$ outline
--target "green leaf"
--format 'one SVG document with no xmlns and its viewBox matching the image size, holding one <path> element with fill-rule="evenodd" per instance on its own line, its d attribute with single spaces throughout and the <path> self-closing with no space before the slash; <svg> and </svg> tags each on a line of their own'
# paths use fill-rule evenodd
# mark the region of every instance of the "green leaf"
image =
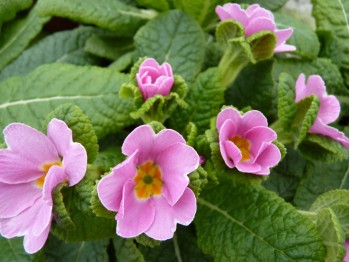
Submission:
<svg viewBox="0 0 350 262">
<path fill-rule="evenodd" d="M 99 60 L 84 52 L 83 48 L 87 39 L 91 36 L 96 34 L 100 34 L 104 31 L 91 27 L 79 27 L 76 29 L 69 31 L 58 32 L 48 36 L 26 50 L 14 61 L 0 72 L 0 82 L 3 80 L 12 76 L 23 75 L 29 73 L 42 64 L 53 63 L 53 62 L 68 63 L 80 65 L 95 64 L 99 62 Z"/>
<path fill-rule="evenodd" d="M 89 119 L 81 110 L 78 106 L 71 104 L 65 104 L 58 107 L 48 115 L 43 126 L 45 131 L 50 121 L 54 118 L 60 119 L 64 121 L 72 131 L 73 137 L 73 141 L 79 143 L 83 145 L 87 153 L 88 159 L 88 163 L 94 162 L 98 153 L 98 141 L 96 136 L 95 131 Z"/>
<path fill-rule="evenodd" d="M 103 218 L 111 219 L 115 220 L 116 214 L 117 213 L 106 209 L 101 202 L 98 196 L 97 188 L 98 182 L 98 180 L 92 190 L 90 201 L 90 204 L 92 212 L 97 216 Z"/>
<path fill-rule="evenodd" d="M 62 241 L 51 235 L 50 235 L 48 240 L 44 248 L 44 261 L 52 262 L 59 261 L 90 261 L 92 258 L 96 261 L 102 261 L 106 262 L 110 260 L 108 258 L 107 247 L 109 242 L 108 240 L 88 241 L 84 241 L 77 243 L 66 243 Z"/>
<path fill-rule="evenodd" d="M 128 80 L 127 76 L 109 69 L 94 67 L 83 67 L 66 64 L 51 64 L 41 66 L 27 76 L 11 78 L 1 83 L 0 88 L 0 129 L 2 129 L 8 124 L 12 122 L 20 122 L 25 123 L 35 128 L 40 129 L 48 113 L 60 105 L 67 103 L 73 103 L 80 107 L 83 112 L 88 116 L 96 132 L 97 137 L 100 138 L 104 136 L 108 133 L 114 132 L 133 123 L 128 115 L 134 108 L 131 101 L 119 99 L 118 95 L 120 86 Z"/>
<path fill-rule="evenodd" d="M 160 245 L 161 243 L 161 241 L 157 240 L 154 239 L 149 237 L 145 234 L 142 234 L 138 236 L 133 239 L 138 243 L 144 246 L 150 247 L 152 248 Z"/>
<path fill-rule="evenodd" d="M 348 170 L 348 161 L 345 160 L 339 163 L 328 164 L 321 162 L 308 162 L 305 175 L 301 181 L 297 189 L 294 199 L 294 203 L 298 209 L 308 210 L 311 205 L 319 195 L 333 189 L 348 189 L 348 181 L 349 177 Z"/>
<path fill-rule="evenodd" d="M 94 167 L 95 166 L 103 173 L 109 172 L 111 168 L 112 168 L 118 164 L 125 160 L 125 156 L 121 153 L 121 148 L 119 147 L 110 147 L 100 152 L 99 153 L 94 163 Z"/>
<path fill-rule="evenodd" d="M 276 167 L 272 169 L 268 179 L 262 183 L 263 186 L 272 191 L 276 192 L 279 196 L 284 198 L 287 202 L 292 202 L 299 183 L 305 172 L 306 165 L 306 161 L 299 152 L 288 146 L 286 156 Z"/>
<path fill-rule="evenodd" d="M 22 18 L 14 20 L 6 24 L 2 29 L 0 37 L 0 70 L 17 57 L 27 46 L 34 37 L 38 35 L 41 30 L 43 26 L 51 17 L 39 17 L 36 12 L 37 8 L 35 7 L 30 11 L 28 15 Z"/>
<path fill-rule="evenodd" d="M 172 67 L 174 74 L 179 74 L 187 81 L 192 81 L 200 71 L 204 62 L 205 48 L 204 34 L 201 28 L 193 18 L 178 10 L 173 10 L 160 15 L 156 18 L 149 22 L 137 32 L 135 36 L 136 58 L 146 56 L 155 58 L 159 63 L 168 62 Z"/>
<path fill-rule="evenodd" d="M 295 147 L 298 147 L 303 140 L 304 140 L 306 136 L 308 131 L 311 127 L 315 121 L 317 116 L 320 105 L 320 102 L 318 97 L 314 95 L 305 98 L 297 103 L 297 107 L 296 116 L 292 124 L 292 129 L 294 134 L 297 134 L 295 141 Z"/>
<path fill-rule="evenodd" d="M 189 174 L 189 177 L 190 181 L 189 186 L 195 194 L 198 197 L 201 191 L 206 185 L 208 182 L 207 175 L 208 177 L 208 175 L 205 169 L 201 166 L 199 166 L 197 170 Z"/>
<path fill-rule="evenodd" d="M 345 255 L 345 250 L 344 246 L 345 240 L 345 235 L 338 220 L 336 216 L 331 209 L 327 208 L 322 210 L 318 212 L 317 216 L 316 225 L 319 232 L 323 240 L 323 243 L 326 248 L 326 254 L 325 261 L 328 262 L 338 261 L 342 261 Z"/>
<path fill-rule="evenodd" d="M 278 117 L 281 124 L 283 128 L 287 131 L 290 129 L 297 111 L 297 106 L 295 102 L 295 81 L 289 74 L 285 73 L 281 73 L 278 84 Z"/>
<path fill-rule="evenodd" d="M 191 227 L 186 227 L 178 226 L 175 234 L 173 238 L 169 240 L 161 242 L 161 245 L 153 248 L 145 247 L 140 245 L 140 249 L 144 256 L 146 261 L 169 262 L 177 262 L 181 261 L 186 262 L 199 262 L 214 261 L 209 255 L 204 255 L 202 251 L 198 247 L 196 241 L 195 233 Z"/>
<path fill-rule="evenodd" d="M 335 206 L 341 205 L 345 205 L 349 206 L 349 191 L 347 190 L 335 189 L 337 190 L 332 190 L 325 193 L 317 197 L 314 203 L 310 206 L 310 211 L 314 211 L 317 212 L 322 209 L 327 208 L 331 208 L 331 209 Z"/>
<path fill-rule="evenodd" d="M 103 35 L 94 35 L 89 38 L 86 42 L 85 47 L 85 51 L 96 56 L 108 59 L 114 61 L 133 48 L 133 43 L 131 38 L 121 38 L 111 34 L 107 34 Z"/>
<path fill-rule="evenodd" d="M 310 26 L 304 22 L 299 21 L 285 14 L 279 13 L 274 13 L 277 28 L 280 29 L 292 28 L 293 32 L 292 36 L 288 39 L 287 43 L 296 46 L 296 51 L 292 52 L 308 59 L 314 59 L 317 57 L 320 50 L 320 44 L 318 38 L 316 34 Z"/>
<path fill-rule="evenodd" d="M 5 22 L 13 19 L 14 18 L 15 18 L 17 12 L 24 10 L 28 8 L 32 5 L 32 0 L 2 0 L 0 4 L 0 27 Z"/>
<path fill-rule="evenodd" d="M 312 1 L 313 8 L 312 13 L 316 21 L 317 31 L 321 37 L 321 38 L 325 36 L 324 42 L 322 47 L 321 54 L 331 58 L 332 62 L 336 64 L 340 67 L 347 69 L 349 68 L 349 56 L 348 58 L 349 48 L 348 40 L 349 38 L 349 28 L 347 18 L 347 12 L 345 11 L 341 1 L 313 0 Z"/>
<path fill-rule="evenodd" d="M 271 192 L 258 185 L 254 186 L 243 183 L 234 183 L 228 179 L 225 183 L 221 183 L 219 187 L 203 193 L 203 197 L 198 199 L 198 209 L 195 221 L 199 245 L 205 253 L 212 254 L 217 261 L 297 261 L 303 260 L 318 261 L 323 261 L 325 251 L 318 233 L 312 222 L 299 213 L 295 208 L 288 204 Z"/>
<path fill-rule="evenodd" d="M 199 134 L 202 134 L 209 127 L 210 119 L 218 114 L 224 101 L 224 93 L 225 89 L 218 80 L 218 72 L 217 68 L 210 68 L 199 75 L 193 85 L 189 87 L 189 91 L 184 101 L 188 103 L 188 107 L 184 109 L 180 109 L 175 111 L 169 120 L 170 126 L 180 131 L 184 131 L 189 122 L 193 122 L 197 127 Z"/>
<path fill-rule="evenodd" d="M 238 2 L 241 4 L 249 4 L 249 5 L 253 4 L 258 3 L 263 7 L 270 10 L 277 10 L 284 6 L 285 4 L 288 0 L 258 0 L 260 1 L 252 0 L 240 0 L 236 2 Z"/>
<path fill-rule="evenodd" d="M 119 1 L 109 0 L 100 0 L 97 6 L 95 0 L 86 0 L 83 5 L 80 0 L 62 0 L 58 1 L 44 0 L 40 0 L 38 4 L 38 14 L 42 16 L 53 16 L 64 17 L 85 24 L 93 24 L 101 28 L 116 31 L 119 35 L 132 36 L 138 29 L 142 25 L 149 19 L 153 18 L 155 14 L 151 11 L 138 9 L 132 6 L 127 5 Z"/>
<path fill-rule="evenodd" d="M 296 80 L 300 74 L 303 73 L 306 75 L 311 75 L 313 74 L 320 75 L 325 82 L 327 89 L 328 94 L 344 95 L 348 95 L 348 88 L 344 85 L 342 77 L 337 66 L 332 63 L 329 59 L 322 58 L 318 58 L 314 60 L 310 61 L 305 61 L 297 59 L 281 59 L 275 58 L 273 69 L 273 79 L 277 82 L 281 73 L 285 72 L 291 75 Z"/>
<path fill-rule="evenodd" d="M 10 239 L 2 238 L 4 237 L 0 236 L 0 247 L 1 251 L 0 256 L 0 262 L 16 261 L 20 262 L 35 261 L 35 255 L 30 255 L 25 252 L 23 246 L 23 239 L 22 237 L 18 237 Z"/>
<path fill-rule="evenodd" d="M 327 163 L 338 162 L 348 158 L 348 151 L 344 146 L 330 138 L 325 136 L 314 134 L 308 134 L 305 139 L 300 145 L 299 148 L 303 155 L 308 159 L 321 161 Z"/>
<path fill-rule="evenodd" d="M 169 5 L 167 0 L 160 0 L 156 1 L 152 0 L 136 0 L 137 4 L 141 6 L 147 7 L 158 11 L 165 11 L 169 10 Z"/>
<path fill-rule="evenodd" d="M 269 60 L 252 65 L 249 65 L 243 69 L 236 80 L 225 93 L 225 103 L 233 105 L 238 108 L 243 108 L 249 106 L 264 113 L 268 118 L 275 118 L 276 114 L 277 96 L 277 90 L 274 84 L 271 73 L 273 66 L 273 62 Z"/>
<path fill-rule="evenodd" d="M 126 53 L 121 56 L 115 61 L 111 64 L 110 63 L 109 68 L 117 71 L 121 72 L 125 70 L 133 64 L 134 56 L 135 54 L 133 50 L 132 52 L 130 52 Z"/>
<path fill-rule="evenodd" d="M 117 237 L 113 239 L 113 243 L 115 251 L 115 254 L 118 261 L 129 262 L 143 262 L 145 261 L 140 251 L 137 247 L 132 239 L 127 239 L 117 236 Z"/>
</svg>

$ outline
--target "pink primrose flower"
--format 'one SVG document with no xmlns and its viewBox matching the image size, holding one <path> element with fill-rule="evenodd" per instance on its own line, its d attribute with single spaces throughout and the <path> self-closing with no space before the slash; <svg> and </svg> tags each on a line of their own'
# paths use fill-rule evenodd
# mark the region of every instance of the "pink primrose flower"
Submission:
<svg viewBox="0 0 350 262">
<path fill-rule="evenodd" d="M 170 64 L 166 63 L 159 65 L 157 61 L 152 58 L 148 58 L 142 63 L 136 76 L 137 82 L 143 97 L 145 101 L 149 98 L 159 94 L 163 96 L 167 96 L 169 94 L 172 87 L 174 83 L 174 79 L 172 69 Z"/>
<path fill-rule="evenodd" d="M 196 201 L 194 193 L 187 187 L 189 183 L 188 174 L 199 167 L 199 157 L 197 153 L 192 147 L 188 146 L 182 136 L 174 130 L 165 129 L 156 134 L 149 125 L 142 125 L 130 133 L 123 143 L 122 150 L 123 154 L 128 156 L 126 160 L 115 167 L 110 174 L 102 178 L 97 187 L 98 195 L 103 205 L 109 210 L 118 212 L 116 216 L 117 224 L 117 234 L 126 238 L 134 237 L 143 233 L 152 238 L 159 240 L 171 239 L 176 229 L 176 224 L 189 225 L 193 220 L 196 210 Z"/>
<path fill-rule="evenodd" d="M 344 259 L 343 257 L 343 262 L 349 262 L 349 240 L 347 237 L 344 244 L 346 252 Z"/>
<path fill-rule="evenodd" d="M 308 132 L 311 133 L 327 136 L 338 142 L 348 149 L 349 147 L 349 140 L 343 133 L 339 131 L 335 128 L 327 125 L 333 122 L 337 119 L 340 113 L 340 103 L 334 95 L 328 95 L 326 91 L 326 87 L 324 82 L 319 75 L 310 75 L 306 83 L 305 75 L 301 74 L 298 78 L 296 82 L 296 96 L 295 101 L 297 103 L 306 97 L 312 95 L 316 95 L 320 100 L 320 106 L 318 114 L 316 119 L 314 123 Z"/>
<path fill-rule="evenodd" d="M 20 236 L 24 236 L 24 247 L 27 253 L 34 253 L 41 249 L 46 241 L 49 233 L 53 215 L 52 213 L 53 203 L 51 193 L 55 186 L 61 182 L 68 181 L 70 186 L 77 184 L 85 174 L 87 166 L 87 155 L 84 147 L 80 144 L 72 141 L 72 132 L 64 122 L 58 119 L 54 119 L 49 122 L 47 136 L 33 128 L 24 124 L 18 123 L 14 123 L 7 126 L 4 130 L 5 141 L 7 145 L 7 149 L 0 149 L 0 232 L 3 237 L 10 238 Z"/>
<path fill-rule="evenodd" d="M 245 36 L 248 37 L 258 32 L 263 31 L 270 31 L 275 33 L 277 38 L 277 42 L 274 51 L 275 53 L 280 52 L 296 51 L 295 46 L 289 45 L 285 43 L 287 39 L 289 39 L 293 32 L 293 28 L 281 29 L 277 29 L 274 18 L 273 14 L 269 11 L 263 8 L 258 4 L 254 4 L 250 6 L 245 10 L 241 8 L 239 4 L 228 3 L 221 6 L 217 6 L 215 10 L 221 21 L 225 20 L 232 19 L 240 23 L 244 27 L 245 31 Z"/>
<path fill-rule="evenodd" d="M 219 135 L 220 152 L 227 166 L 230 168 L 236 167 L 240 172 L 251 173 L 259 175 L 268 175 L 270 172 L 270 168 L 274 166 L 280 161 L 281 157 L 279 149 L 272 143 L 277 137 L 276 133 L 268 126 L 267 119 L 261 112 L 253 110 L 248 112 L 241 116 L 240 112 L 232 108 L 226 108 L 220 112 L 217 118 L 216 125 Z"/>
</svg>

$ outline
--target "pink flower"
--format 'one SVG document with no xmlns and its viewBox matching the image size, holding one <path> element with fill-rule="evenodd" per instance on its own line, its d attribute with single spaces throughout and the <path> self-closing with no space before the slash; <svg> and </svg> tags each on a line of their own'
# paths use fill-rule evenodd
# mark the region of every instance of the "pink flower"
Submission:
<svg viewBox="0 0 350 262">
<path fill-rule="evenodd" d="M 349 147 L 349 140 L 343 133 L 339 131 L 335 128 L 327 125 L 333 122 L 337 119 L 340 113 L 340 106 L 339 102 L 335 96 L 327 94 L 326 89 L 325 83 L 319 75 L 310 75 L 305 85 L 305 75 L 301 74 L 298 78 L 296 82 L 296 96 L 295 101 L 297 103 L 303 99 L 308 96 L 315 95 L 320 99 L 320 107 L 315 121 L 311 128 L 309 129 L 309 133 L 319 134 L 322 135 L 327 136 L 338 142 L 348 149 Z"/>
<path fill-rule="evenodd" d="M 65 181 L 69 181 L 70 186 L 77 184 L 83 177 L 86 171 L 87 163 L 87 155 L 84 148 L 81 144 L 72 142 L 72 132 L 62 120 L 52 119 L 48 126 L 48 132 L 47 136 L 36 130 L 24 124 L 18 123 L 14 123 L 7 126 L 4 130 L 5 141 L 7 145 L 7 149 L 0 149 L 0 231 L 2 236 L 8 238 L 20 236 L 24 236 L 24 247 L 27 253 L 34 253 L 41 249 L 45 243 L 49 233 L 53 215 L 52 213 L 53 203 L 51 193 L 55 186 L 60 183 Z"/>
<path fill-rule="evenodd" d="M 170 64 L 166 63 L 159 65 L 157 61 L 152 58 L 148 58 L 142 63 L 136 76 L 137 82 L 141 92 L 144 100 L 145 100 L 158 94 L 165 96 L 169 94 L 172 87 L 174 83 L 174 79 L 172 69 Z"/>
<path fill-rule="evenodd" d="M 216 7 L 216 12 L 221 20 L 225 20 L 232 19 L 240 23 L 244 27 L 245 31 L 245 36 L 248 37 L 258 32 L 267 30 L 275 33 L 277 38 L 277 43 L 274 52 L 281 52 L 294 51 L 296 50 L 295 46 L 285 44 L 286 40 L 291 36 L 293 32 L 292 28 L 283 29 L 279 30 L 276 26 L 273 14 L 269 11 L 265 9 L 260 7 L 259 4 L 254 4 L 250 6 L 245 10 L 241 8 L 239 4 L 228 3 L 224 5 Z"/>
<path fill-rule="evenodd" d="M 199 157 L 197 153 L 192 147 L 188 146 L 182 136 L 174 130 L 164 129 L 156 135 L 149 125 L 144 125 L 137 128 L 126 138 L 122 147 L 122 152 L 128 157 L 125 161 L 113 168 L 112 173 L 102 178 L 97 187 L 98 195 L 103 205 L 109 210 L 118 212 L 116 217 L 117 223 L 117 234 L 126 238 L 138 236 L 143 233 L 154 239 L 161 240 L 172 238 L 176 228 L 176 224 L 189 225 L 192 221 L 196 211 L 196 200 L 193 192 L 188 188 L 189 180 L 187 175 L 199 167 Z"/>
<path fill-rule="evenodd" d="M 345 247 L 346 253 L 344 259 L 343 257 L 343 262 L 349 262 L 349 241 L 348 237 L 345 241 L 344 245 Z"/>
<path fill-rule="evenodd" d="M 219 113 L 216 124 L 219 134 L 220 152 L 227 166 L 230 168 L 236 167 L 240 172 L 251 173 L 259 175 L 268 175 L 270 172 L 270 168 L 274 166 L 280 161 L 281 157 L 279 149 L 272 143 L 277 137 L 276 133 L 269 127 L 266 118 L 261 112 L 253 110 L 248 112 L 241 116 L 240 112 L 232 108 L 226 108 Z"/>
</svg>

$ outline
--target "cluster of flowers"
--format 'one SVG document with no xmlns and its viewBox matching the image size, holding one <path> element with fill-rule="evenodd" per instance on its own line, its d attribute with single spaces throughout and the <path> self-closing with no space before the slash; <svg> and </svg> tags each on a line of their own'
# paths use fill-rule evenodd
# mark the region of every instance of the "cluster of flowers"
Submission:
<svg viewBox="0 0 350 262">
<path fill-rule="evenodd" d="M 138 236 L 143 233 L 157 240 L 165 240 L 173 237 L 177 223 L 187 225 L 191 223 L 196 213 L 196 198 L 189 186 L 188 174 L 196 170 L 200 164 L 200 157 L 194 149 L 190 147 L 179 133 L 170 129 L 165 129 L 156 134 L 149 125 L 143 125 L 138 127 L 129 134 L 122 145 L 122 152 L 127 158 L 99 181 L 97 189 L 101 203 L 109 210 L 117 212 L 117 234 L 126 238 Z M 87 168 L 87 155 L 83 145 L 72 141 L 72 132 L 64 122 L 54 118 L 49 124 L 46 135 L 24 124 L 14 123 L 7 126 L 4 131 L 4 135 L 7 148 L 0 150 L 0 234 L 7 238 L 24 236 L 24 248 L 29 253 L 33 253 L 41 249 L 47 239 L 53 217 L 52 191 L 59 183 L 68 182 L 70 186 L 76 185 L 83 177 Z M 260 175 L 269 175 L 271 167 L 277 165 L 281 158 L 280 150 L 273 143 L 277 138 L 275 131 L 268 127 L 267 119 L 261 112 L 254 110 L 242 114 L 234 108 L 225 108 L 218 114 L 216 123 L 219 139 L 220 151 L 224 161 L 229 168 L 236 168 L 242 172 Z M 336 120 L 340 112 L 340 105 L 335 96 L 327 95 L 324 83 L 320 76 L 310 76 L 305 85 L 305 75 L 300 75 L 296 83 L 296 103 L 313 93 L 320 98 L 320 109 L 315 122 L 308 132 L 328 136 L 348 148 L 348 139 L 343 133 L 327 125 Z M 285 43 L 292 33 L 291 29 L 277 30 L 271 13 L 257 5 L 250 6 L 247 10 L 243 10 L 237 4 L 228 4 L 216 8 L 221 19 L 234 19 L 242 23 L 248 36 L 260 30 L 269 30 L 275 32 L 278 39 L 275 52 L 295 50 Z M 157 94 L 165 96 L 169 94 L 174 83 L 174 79 L 171 66 L 166 63 L 159 65 L 156 60 L 149 58 L 142 63 L 136 76 L 139 88 L 145 100 Z"/>
</svg>

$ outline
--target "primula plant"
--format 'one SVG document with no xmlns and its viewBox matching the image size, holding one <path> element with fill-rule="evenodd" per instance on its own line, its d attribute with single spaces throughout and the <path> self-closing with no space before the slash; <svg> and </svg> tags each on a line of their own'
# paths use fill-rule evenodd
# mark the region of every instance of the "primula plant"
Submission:
<svg viewBox="0 0 350 262">
<path fill-rule="evenodd" d="M 0 261 L 289 261 L 348 261 L 349 239 L 348 140 L 349 118 L 348 4 L 344 1 L 312 0 L 312 13 L 300 15 L 302 9 L 291 11 L 285 6 L 287 0 L 230 1 L 214 0 L 171 1 L 133 0 L 0 0 L 0 202 Z"/>
</svg>

